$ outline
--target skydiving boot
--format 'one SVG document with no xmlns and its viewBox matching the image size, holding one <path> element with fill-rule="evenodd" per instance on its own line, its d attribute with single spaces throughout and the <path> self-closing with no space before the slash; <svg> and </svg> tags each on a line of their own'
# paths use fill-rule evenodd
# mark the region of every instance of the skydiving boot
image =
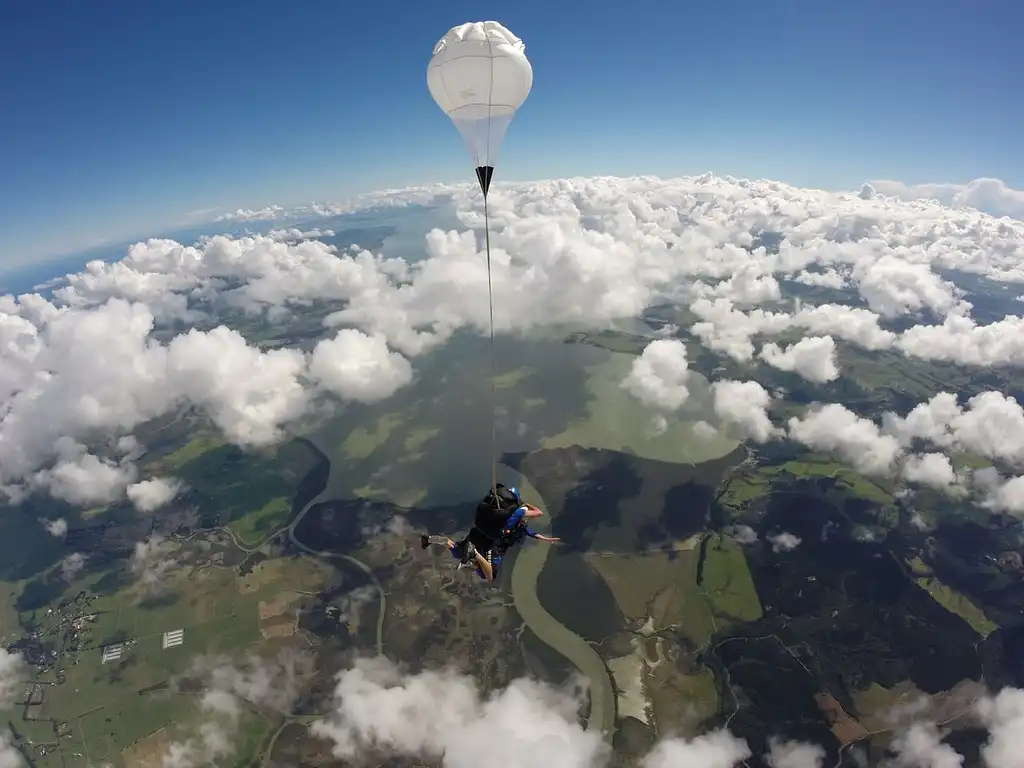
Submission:
<svg viewBox="0 0 1024 768">
<path fill-rule="evenodd" d="M 467 540 L 463 546 L 463 556 L 459 565 L 459 569 L 473 565 L 475 561 L 476 550 L 474 545 Z"/>
</svg>

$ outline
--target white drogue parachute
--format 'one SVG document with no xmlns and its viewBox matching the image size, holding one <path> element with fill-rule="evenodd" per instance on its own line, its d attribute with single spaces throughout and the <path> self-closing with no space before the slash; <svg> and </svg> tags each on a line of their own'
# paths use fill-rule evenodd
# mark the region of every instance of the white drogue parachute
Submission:
<svg viewBox="0 0 1024 768">
<path fill-rule="evenodd" d="M 517 110 L 525 102 L 533 84 L 533 70 L 525 54 L 525 44 L 500 23 L 492 21 L 466 23 L 452 28 L 436 45 L 427 72 L 428 87 L 434 100 L 451 119 L 462 136 L 470 153 L 483 194 L 486 198 L 500 145 Z"/>
</svg>

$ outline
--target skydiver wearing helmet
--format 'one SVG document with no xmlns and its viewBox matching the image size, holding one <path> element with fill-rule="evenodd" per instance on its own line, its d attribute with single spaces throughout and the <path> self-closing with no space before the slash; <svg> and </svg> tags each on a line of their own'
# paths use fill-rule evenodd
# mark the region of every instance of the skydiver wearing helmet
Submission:
<svg viewBox="0 0 1024 768">
<path fill-rule="evenodd" d="M 496 578 L 500 564 L 509 549 L 527 537 L 546 542 L 553 543 L 560 541 L 559 537 L 549 537 L 532 530 L 527 523 L 527 519 L 539 517 L 545 513 L 537 507 L 523 502 L 517 488 L 497 484 L 478 505 L 473 527 L 465 538 L 456 543 L 447 537 L 444 542 L 454 558 L 460 562 L 460 566 L 475 565 L 478 577 L 491 582 Z M 423 549 L 430 544 L 435 537 L 422 536 Z"/>
</svg>

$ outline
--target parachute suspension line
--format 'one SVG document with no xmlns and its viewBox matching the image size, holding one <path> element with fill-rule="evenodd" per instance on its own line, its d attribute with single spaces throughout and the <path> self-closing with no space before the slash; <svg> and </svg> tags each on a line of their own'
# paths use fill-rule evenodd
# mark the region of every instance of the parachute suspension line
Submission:
<svg viewBox="0 0 1024 768">
<path fill-rule="evenodd" d="M 493 287 L 490 245 L 488 192 L 495 168 L 494 163 L 499 147 L 512 118 L 528 97 L 533 83 L 533 69 L 526 56 L 524 42 L 495 20 L 461 24 L 451 28 L 435 45 L 427 70 L 427 86 L 435 102 L 454 123 L 469 150 L 484 199 L 485 245 L 487 259 L 491 370 L 491 448 L 492 492 L 497 495 L 497 432 L 496 363 Z M 459 85 L 458 89 L 448 90 L 448 73 Z"/>
<path fill-rule="evenodd" d="M 485 245 L 488 281 L 489 319 L 490 325 L 490 370 L 491 392 L 491 453 L 492 487 L 495 500 L 497 496 L 497 481 L 496 476 L 497 464 L 496 441 L 496 385 L 495 381 L 496 369 L 494 319 L 490 248 L 489 239 L 489 218 L 487 194 L 486 188 L 484 188 Z"/>
<path fill-rule="evenodd" d="M 497 458 L 496 435 L 497 407 L 496 398 L 496 365 L 493 303 L 489 230 L 488 192 L 493 168 L 493 160 L 490 154 L 490 141 L 491 135 L 490 124 L 492 110 L 494 75 L 493 45 L 488 35 L 486 39 L 489 53 L 489 64 L 490 74 L 488 88 L 488 129 L 486 145 L 486 167 L 491 172 L 485 171 L 486 178 L 482 180 L 482 190 L 484 201 L 485 235 L 485 245 L 487 264 L 490 331 L 491 395 L 491 460 L 493 497 L 497 505 Z"/>
</svg>

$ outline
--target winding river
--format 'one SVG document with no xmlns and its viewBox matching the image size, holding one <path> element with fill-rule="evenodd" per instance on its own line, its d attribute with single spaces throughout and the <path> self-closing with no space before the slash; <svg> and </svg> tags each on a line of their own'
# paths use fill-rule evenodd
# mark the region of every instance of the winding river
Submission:
<svg viewBox="0 0 1024 768">
<path fill-rule="evenodd" d="M 296 535 L 297 528 L 309 511 L 321 501 L 330 485 L 329 473 L 324 478 L 323 487 L 309 499 L 292 519 L 287 528 L 288 536 L 293 545 L 310 555 L 325 559 L 336 559 L 344 561 L 358 568 L 368 575 L 377 590 L 379 598 L 379 607 L 376 631 L 376 653 L 383 656 L 383 632 L 386 609 L 386 593 L 370 566 L 350 555 L 319 550 L 305 544 Z M 333 463 L 314 443 L 301 437 L 298 441 L 315 453 L 322 462 L 326 462 L 333 472 Z"/>
<path fill-rule="evenodd" d="M 691 390 L 690 402 L 666 433 L 653 434 L 644 428 L 651 415 L 622 392 L 620 383 L 629 370 L 633 355 L 613 354 L 594 370 L 588 386 L 591 397 L 588 418 L 546 441 L 545 447 L 553 448 L 570 445 L 599 449 L 624 450 L 638 457 L 680 463 L 700 463 L 721 458 L 736 448 L 738 442 L 723 435 L 712 438 L 697 437 L 691 425 L 711 412 L 709 386 L 702 376 L 694 374 L 688 384 Z M 545 609 L 537 595 L 537 582 L 548 558 L 557 547 L 539 542 L 527 542 L 515 556 L 511 573 L 511 588 L 515 608 L 524 622 L 539 639 L 572 663 L 588 681 L 591 708 L 586 729 L 599 732 L 609 743 L 614 735 L 617 710 L 617 702 L 611 674 L 597 651 L 582 637 L 565 626 Z M 323 488 L 298 511 L 288 526 L 289 537 L 296 547 L 314 556 L 344 560 L 368 574 L 378 590 L 379 600 L 376 645 L 378 655 L 383 653 L 383 631 L 386 608 L 386 593 L 369 566 L 355 558 L 310 547 L 296 537 L 296 529 L 309 510 L 335 487 L 335 466 L 319 447 L 304 440 L 330 465 L 329 476 Z M 502 481 L 519 485 L 526 498 L 545 508 L 544 501 L 526 478 L 509 467 L 501 466 Z"/>
<path fill-rule="evenodd" d="M 599 730 L 609 742 L 613 736 L 616 712 L 616 703 L 611 677 L 600 656 L 582 637 L 568 629 L 543 607 L 537 594 L 538 579 L 552 549 L 551 545 L 531 542 L 532 546 L 524 546 L 514 559 L 511 577 L 512 592 L 515 608 L 531 631 L 543 642 L 570 661 L 587 678 L 590 694 L 590 715 L 588 721 L 588 730 Z M 300 550 L 314 557 L 342 560 L 361 569 L 371 578 L 378 592 L 379 604 L 376 632 L 376 650 L 378 655 L 383 655 L 383 638 L 386 609 L 386 593 L 370 566 L 349 555 L 320 550 L 304 543 L 296 534 L 298 526 L 313 507 L 322 502 L 331 482 L 328 478 L 322 489 L 306 502 L 290 522 L 287 528 L 289 539 Z M 506 466 L 503 470 L 513 476 L 528 498 L 536 499 L 539 506 L 544 507 L 543 500 L 526 478 Z M 321 460 L 329 462 L 329 458 L 311 442 L 302 440 L 305 445 L 316 453 Z"/>
<path fill-rule="evenodd" d="M 511 582 L 514 605 L 524 622 L 538 638 L 567 659 L 587 678 L 590 697 L 590 714 L 587 725 L 588 730 L 599 731 L 609 743 L 615 731 L 616 699 L 610 674 L 602 658 L 586 640 L 553 617 L 541 604 L 537 591 L 537 585 L 540 574 L 553 548 L 558 546 L 539 542 L 525 542 L 513 562 Z M 544 501 L 525 477 L 506 467 L 506 472 L 514 476 L 516 484 L 523 490 L 525 498 L 537 500 L 537 507 L 546 508 Z"/>
</svg>

